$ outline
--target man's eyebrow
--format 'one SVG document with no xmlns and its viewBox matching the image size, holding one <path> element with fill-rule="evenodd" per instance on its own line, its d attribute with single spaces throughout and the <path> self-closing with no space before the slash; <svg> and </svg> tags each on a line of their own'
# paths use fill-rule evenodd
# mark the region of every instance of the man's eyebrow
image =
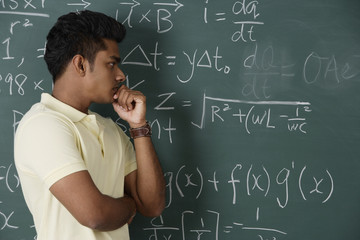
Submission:
<svg viewBox="0 0 360 240">
<path fill-rule="evenodd" d="M 110 56 L 110 58 L 114 60 L 118 63 L 122 62 L 121 61 L 121 58 L 117 56 Z"/>
</svg>

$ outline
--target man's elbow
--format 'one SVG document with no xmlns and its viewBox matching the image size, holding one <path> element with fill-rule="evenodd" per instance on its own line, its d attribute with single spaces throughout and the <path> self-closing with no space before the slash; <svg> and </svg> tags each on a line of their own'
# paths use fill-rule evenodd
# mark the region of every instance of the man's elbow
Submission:
<svg viewBox="0 0 360 240">
<path fill-rule="evenodd" d="M 105 225 L 106 227 L 105 219 L 99 215 L 92 214 L 92 215 L 87 217 L 87 218 L 82 219 L 78 219 L 79 223 L 86 227 L 90 228 L 91 229 L 101 231 L 105 231 L 106 229 Z"/>
<path fill-rule="evenodd" d="M 146 217 L 157 217 L 161 215 L 164 209 L 165 208 L 163 208 L 157 207 L 159 208 L 155 208 L 149 209 L 143 212 L 142 215 L 144 215 Z"/>
<path fill-rule="evenodd" d="M 104 230 L 102 222 L 98 221 L 88 221 L 84 223 L 82 223 L 84 226 L 89 228 L 93 230 L 102 231 Z"/>
<path fill-rule="evenodd" d="M 161 200 L 156 204 L 152 204 L 145 208 L 144 207 L 142 211 L 141 212 L 139 208 L 140 213 L 146 217 L 156 217 L 160 216 L 165 208 L 165 198 Z"/>
<path fill-rule="evenodd" d="M 78 220 L 80 224 L 93 230 L 102 231 L 110 231 L 115 230 L 121 227 L 127 223 L 126 220 L 128 219 L 124 217 L 118 217 L 117 216 L 116 221 L 109 216 L 100 211 L 93 211 L 93 213 L 79 219 Z"/>
<path fill-rule="evenodd" d="M 152 213 L 152 217 L 157 217 L 161 215 L 165 208 L 165 201 L 161 204 L 156 208 L 155 207 Z"/>
</svg>

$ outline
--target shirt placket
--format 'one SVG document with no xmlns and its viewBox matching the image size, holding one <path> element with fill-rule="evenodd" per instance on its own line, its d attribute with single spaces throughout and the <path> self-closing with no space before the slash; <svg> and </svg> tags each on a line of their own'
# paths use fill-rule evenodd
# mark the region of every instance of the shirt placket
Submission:
<svg viewBox="0 0 360 240">
<path fill-rule="evenodd" d="M 85 117 L 85 120 L 86 126 L 89 130 L 97 139 L 101 147 L 102 156 L 104 157 L 104 151 L 105 153 L 104 144 L 104 126 L 96 120 L 96 116 L 94 115 L 89 115 Z"/>
</svg>

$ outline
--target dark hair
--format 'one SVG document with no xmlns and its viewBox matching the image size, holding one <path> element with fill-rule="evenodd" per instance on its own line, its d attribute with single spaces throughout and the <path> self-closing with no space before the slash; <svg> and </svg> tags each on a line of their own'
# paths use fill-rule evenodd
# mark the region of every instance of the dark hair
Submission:
<svg viewBox="0 0 360 240">
<path fill-rule="evenodd" d="M 74 12 L 59 17 L 55 24 L 48 33 L 47 38 L 46 50 L 44 56 L 48 69 L 52 76 L 54 81 L 64 72 L 67 65 L 76 54 L 80 54 L 89 61 L 91 65 L 94 63 L 95 57 L 98 51 L 107 49 L 103 39 L 109 39 L 114 40 L 119 43 L 125 37 L 126 31 L 124 26 L 113 18 L 101 13 L 85 10 L 86 11 Z"/>
</svg>

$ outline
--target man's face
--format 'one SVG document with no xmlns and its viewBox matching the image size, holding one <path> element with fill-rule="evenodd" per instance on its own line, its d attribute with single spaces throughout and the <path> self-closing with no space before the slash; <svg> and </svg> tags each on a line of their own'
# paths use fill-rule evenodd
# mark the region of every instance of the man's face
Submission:
<svg viewBox="0 0 360 240">
<path fill-rule="evenodd" d="M 88 91 L 93 102 L 100 103 L 109 103 L 113 102 L 113 96 L 118 88 L 120 82 L 123 82 L 125 79 L 125 75 L 118 66 L 120 59 L 119 51 L 117 42 L 113 40 L 104 39 L 105 44 L 107 47 L 107 49 L 98 52 L 95 58 L 92 69 L 88 74 L 88 79 L 86 88 L 88 88 Z"/>
</svg>

